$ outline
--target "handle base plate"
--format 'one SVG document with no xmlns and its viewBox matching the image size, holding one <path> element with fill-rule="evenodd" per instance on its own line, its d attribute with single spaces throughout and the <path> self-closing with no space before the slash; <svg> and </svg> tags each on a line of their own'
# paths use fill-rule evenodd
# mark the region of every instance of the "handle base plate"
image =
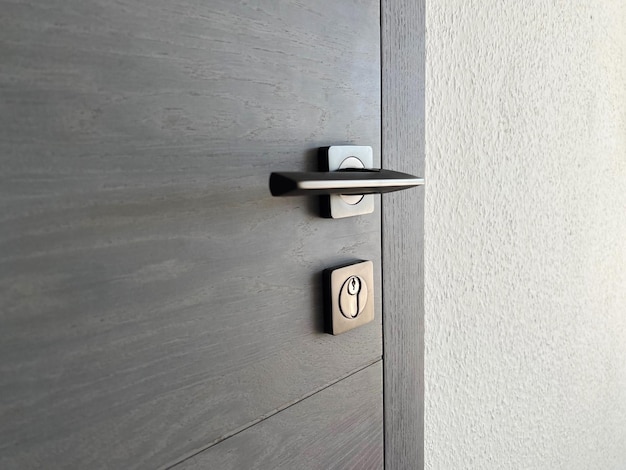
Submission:
<svg viewBox="0 0 626 470">
<path fill-rule="evenodd" d="M 324 171 L 336 171 L 340 169 L 353 168 L 359 168 L 370 169 L 374 168 L 373 151 L 372 146 L 359 146 L 344 145 L 340 146 L 332 146 L 322 149 L 323 153 L 321 156 Z M 373 213 L 375 208 L 375 202 L 374 195 L 336 195 L 322 196 L 322 216 L 335 219 Z"/>
</svg>

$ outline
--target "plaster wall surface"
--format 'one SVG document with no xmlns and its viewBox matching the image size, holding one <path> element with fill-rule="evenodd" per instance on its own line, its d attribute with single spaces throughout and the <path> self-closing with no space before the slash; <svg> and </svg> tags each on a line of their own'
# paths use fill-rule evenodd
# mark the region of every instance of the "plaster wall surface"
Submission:
<svg viewBox="0 0 626 470">
<path fill-rule="evenodd" d="M 426 337 L 425 456 L 426 469 L 626 469 L 626 3 L 622 0 L 588 1 L 490 1 L 450 0 L 427 3 L 425 278 Z"/>
</svg>

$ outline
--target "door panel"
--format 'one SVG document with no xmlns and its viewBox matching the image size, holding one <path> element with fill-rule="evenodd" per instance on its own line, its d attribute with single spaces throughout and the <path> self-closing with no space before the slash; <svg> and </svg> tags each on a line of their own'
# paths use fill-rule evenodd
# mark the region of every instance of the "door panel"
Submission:
<svg viewBox="0 0 626 470">
<path fill-rule="evenodd" d="M 370 366 L 248 429 L 177 465 L 173 470 L 197 470 L 214 468 L 224 470 L 254 469 L 345 470 L 366 470 L 383 468 L 382 396 L 379 392 L 382 382 L 382 362 L 378 362 Z"/>
<path fill-rule="evenodd" d="M 1 3 L 0 155 L 2 159 L 0 253 L 0 467 L 151 468 L 180 460 L 267 415 L 375 361 L 381 356 L 380 273 L 380 213 L 344 220 L 319 219 L 313 199 L 271 197 L 267 185 L 270 171 L 315 169 L 316 147 L 344 143 L 372 145 L 379 163 L 380 126 L 379 3 L 356 1 L 155 1 L 37 0 Z M 322 333 L 321 269 L 362 257 L 375 261 L 377 316 L 374 322 L 337 338 Z"/>
</svg>

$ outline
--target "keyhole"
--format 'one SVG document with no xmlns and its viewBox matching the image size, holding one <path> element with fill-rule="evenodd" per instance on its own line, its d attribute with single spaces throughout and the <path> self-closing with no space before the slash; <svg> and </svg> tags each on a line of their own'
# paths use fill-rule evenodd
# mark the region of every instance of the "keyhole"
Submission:
<svg viewBox="0 0 626 470">
<path fill-rule="evenodd" d="M 356 276 L 350 276 L 344 283 L 341 290 L 339 302 L 341 311 L 344 316 L 349 319 L 353 319 L 357 317 L 364 308 L 367 296 L 367 290 L 360 277 Z"/>
<path fill-rule="evenodd" d="M 352 295 L 357 295 L 360 289 L 360 281 L 357 277 L 353 276 L 349 279 L 348 289 L 348 293 Z"/>
</svg>

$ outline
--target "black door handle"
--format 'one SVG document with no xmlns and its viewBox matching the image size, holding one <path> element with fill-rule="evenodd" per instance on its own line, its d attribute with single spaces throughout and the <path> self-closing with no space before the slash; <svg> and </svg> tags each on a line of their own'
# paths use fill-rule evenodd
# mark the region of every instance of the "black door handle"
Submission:
<svg viewBox="0 0 626 470">
<path fill-rule="evenodd" d="M 406 189 L 424 184 L 424 179 L 405 173 L 383 169 L 342 169 L 331 172 L 275 172 L 270 175 L 270 191 L 273 196 L 324 195 L 336 194 L 347 195 L 359 195 L 383 193 Z"/>
<path fill-rule="evenodd" d="M 321 201 L 322 217 L 341 218 L 374 212 L 375 203 L 372 194 L 391 192 L 418 186 L 424 185 L 424 178 L 414 176 L 410 174 L 384 169 L 374 169 L 373 147 L 345 145 L 340 146 L 323 147 L 319 151 L 321 169 L 329 171 L 313 172 L 271 172 L 269 184 L 271 193 L 274 196 L 292 196 L 307 195 L 322 196 Z"/>
</svg>

